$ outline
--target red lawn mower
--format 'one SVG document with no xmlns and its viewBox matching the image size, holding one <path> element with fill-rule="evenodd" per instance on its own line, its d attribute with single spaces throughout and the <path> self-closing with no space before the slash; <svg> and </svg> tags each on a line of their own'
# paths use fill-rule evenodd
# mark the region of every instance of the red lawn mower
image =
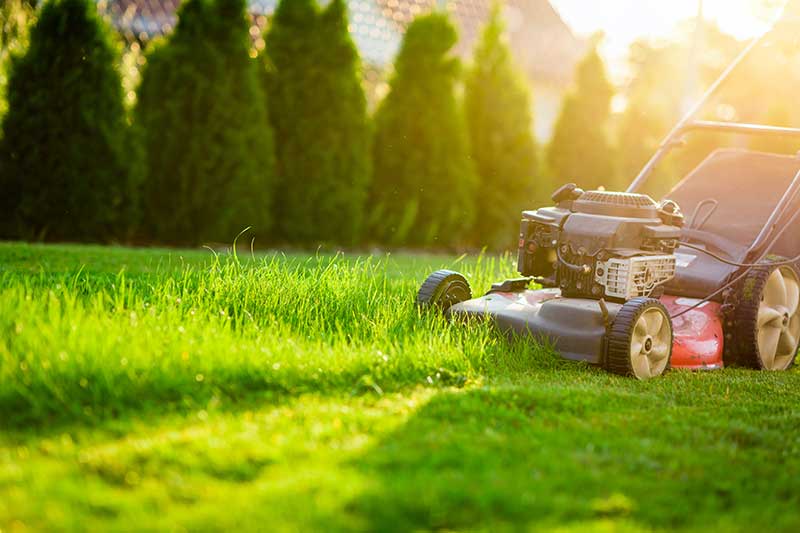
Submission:
<svg viewBox="0 0 800 533">
<path fill-rule="evenodd" d="M 718 369 L 729 363 L 773 371 L 786 370 L 794 363 L 800 340 L 800 173 L 800 157 L 723 148 L 712 153 L 659 203 L 639 192 L 657 165 L 687 132 L 702 130 L 751 135 L 800 137 L 800 129 L 748 124 L 694 120 L 696 115 L 756 46 L 785 27 L 790 16 L 800 14 L 797 4 L 786 8 L 783 20 L 770 32 L 752 42 L 711 87 L 697 105 L 674 128 L 626 192 L 584 191 L 572 184 L 561 187 L 552 196 L 555 206 L 522 213 L 517 269 L 524 277 L 495 284 L 486 295 L 473 299 L 468 281 L 459 273 L 445 270 L 432 273 L 418 291 L 417 305 L 440 310 L 451 319 L 487 319 L 509 335 L 547 339 L 565 358 L 600 365 L 612 372 L 641 379 L 659 376 L 668 368 Z M 542 289 L 529 290 L 530 283 L 538 283 Z"/>
</svg>

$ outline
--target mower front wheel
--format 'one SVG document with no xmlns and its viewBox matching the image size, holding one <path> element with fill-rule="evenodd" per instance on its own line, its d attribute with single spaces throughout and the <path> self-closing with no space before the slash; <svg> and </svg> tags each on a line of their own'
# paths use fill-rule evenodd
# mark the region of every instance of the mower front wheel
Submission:
<svg viewBox="0 0 800 533">
<path fill-rule="evenodd" d="M 635 298 L 624 304 L 617 314 L 608 335 L 606 369 L 617 374 L 634 377 L 640 380 L 644 380 L 659 376 L 668 368 L 672 352 L 673 340 L 673 333 L 671 321 L 668 311 L 659 300 L 651 298 Z"/>
<path fill-rule="evenodd" d="M 423 309 L 435 309 L 443 313 L 454 305 L 472 298 L 471 288 L 465 277 L 459 273 L 448 270 L 439 270 L 430 275 L 419 289 L 416 300 L 417 306 Z"/>
</svg>

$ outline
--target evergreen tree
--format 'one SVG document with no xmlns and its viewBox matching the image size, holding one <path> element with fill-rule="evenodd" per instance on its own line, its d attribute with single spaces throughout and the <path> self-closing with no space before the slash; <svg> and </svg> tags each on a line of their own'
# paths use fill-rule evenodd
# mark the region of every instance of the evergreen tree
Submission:
<svg viewBox="0 0 800 533">
<path fill-rule="evenodd" d="M 135 114 L 136 126 L 145 148 L 147 177 L 143 190 L 144 227 L 149 236 L 164 242 L 198 242 L 206 240 L 229 242 L 245 227 L 252 226 L 257 236 L 267 234 L 272 220 L 270 203 L 274 181 L 274 149 L 259 65 L 250 55 L 249 25 L 245 0 L 189 0 L 181 6 L 177 27 L 167 42 L 151 51 L 143 72 Z"/>
<path fill-rule="evenodd" d="M 669 130 L 679 119 L 682 114 L 719 75 L 721 71 L 741 50 L 741 43 L 710 25 L 704 25 L 703 49 L 708 52 L 697 56 L 697 82 L 692 95 L 687 95 L 686 57 L 691 51 L 684 45 L 693 39 L 688 35 L 678 43 L 653 43 L 645 39 L 633 43 L 630 48 L 629 59 L 630 80 L 625 89 L 626 108 L 617 127 L 617 166 L 620 186 L 627 186 L 653 154 Z M 675 147 L 665 159 L 656 166 L 642 191 L 656 198 L 661 198 L 684 176 L 692 170 L 716 148 L 731 145 L 731 138 L 719 133 L 699 132 L 686 135 L 686 147 Z M 769 94 L 770 80 L 776 79 L 774 71 L 753 72 L 774 63 L 774 48 L 756 49 L 757 54 L 762 52 L 769 57 L 761 58 L 757 55 L 742 65 L 720 95 L 723 99 L 719 104 L 730 104 L 738 112 L 742 111 L 744 121 L 760 121 L 763 108 L 763 100 L 751 98 L 755 94 Z M 702 111 L 699 117 L 711 120 L 728 120 L 716 114 L 717 110 L 727 107 L 708 105 Z M 696 28 L 692 24 L 686 30 L 694 32 Z"/>
<path fill-rule="evenodd" d="M 390 91 L 376 113 L 376 130 L 374 148 L 374 184 L 372 196 L 374 235 L 387 243 L 417 245 L 456 243 L 471 227 L 474 216 L 476 178 L 470 157 L 465 123 L 454 94 L 454 87 L 459 75 L 459 62 L 448 54 L 457 41 L 457 32 L 446 14 L 434 13 L 415 19 L 408 29 L 395 64 L 395 72 L 390 84 Z"/>
<path fill-rule="evenodd" d="M 607 77 L 605 66 L 594 45 L 590 51 L 577 67 L 575 88 L 565 96 L 560 115 L 556 123 L 553 137 L 547 151 L 547 164 L 557 183 L 574 182 L 587 190 L 600 187 L 613 188 L 616 184 L 614 173 L 614 158 L 608 136 L 608 126 L 613 88 Z"/>
<path fill-rule="evenodd" d="M 8 87 L 9 110 L 3 120 L 4 135 L 0 155 L 0 237 L 82 240 L 106 240 L 122 234 L 130 222 L 134 165 L 129 165 L 128 134 L 120 76 L 116 68 L 119 52 L 110 30 L 97 15 L 95 3 L 88 0 L 49 0 L 43 6 L 31 31 L 29 47 L 24 55 L 12 59 Z"/>
<path fill-rule="evenodd" d="M 475 51 L 474 64 L 466 80 L 465 106 L 471 144 L 471 151 L 478 175 L 476 204 L 480 213 L 475 222 L 474 235 L 476 243 L 492 246 L 505 246 L 516 242 L 516 230 L 521 209 L 532 207 L 536 168 L 536 149 L 532 131 L 531 97 L 526 83 L 515 70 L 510 50 L 504 36 L 505 30 L 498 3 L 495 5 Z"/>
<path fill-rule="evenodd" d="M 27 48 L 28 34 L 28 28 L 33 20 L 32 8 L 26 3 L 20 0 L 6 0 L 0 7 L 0 119 L 4 115 L 7 108 L 5 97 L 5 91 L 8 79 L 7 74 L 12 54 L 19 55 Z"/>
<path fill-rule="evenodd" d="M 280 235 L 290 241 L 307 243 L 323 241 L 353 243 L 361 234 L 370 170 L 370 134 L 365 95 L 361 82 L 359 57 L 348 31 L 346 3 L 342 0 L 332 0 L 324 10 L 319 10 L 314 0 L 282 0 L 278 6 L 266 39 L 271 116 L 276 133 L 281 200 L 277 207 Z"/>
</svg>

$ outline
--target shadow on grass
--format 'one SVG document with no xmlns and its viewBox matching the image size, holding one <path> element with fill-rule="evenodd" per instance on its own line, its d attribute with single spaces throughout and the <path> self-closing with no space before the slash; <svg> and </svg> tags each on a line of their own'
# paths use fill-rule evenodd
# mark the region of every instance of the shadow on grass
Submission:
<svg viewBox="0 0 800 533">
<path fill-rule="evenodd" d="M 221 401 L 202 412 L 135 411 L 92 428 L 76 425 L 77 434 L 28 441 L 32 465 L 5 480 L 8 488 L 25 487 L 26 516 L 32 522 L 62 482 L 81 489 L 58 495 L 63 510 L 83 506 L 75 524 L 94 518 L 100 531 L 135 523 L 148 524 L 150 529 L 255 529 L 275 523 L 275 530 L 368 530 L 391 531 L 446 529 L 638 530 L 649 529 L 798 531 L 800 444 L 796 431 L 800 417 L 800 372 L 774 374 L 740 371 L 699 374 L 672 372 L 660 380 L 642 383 L 556 360 L 538 351 L 508 358 L 506 367 L 491 364 L 492 376 L 463 387 L 415 387 L 381 395 L 369 387 L 354 395 L 342 391 L 301 397 L 248 395 L 237 401 Z"/>
<path fill-rule="evenodd" d="M 249 408 L 256 404 L 277 405 L 306 394 L 340 397 L 399 392 L 419 386 L 438 388 L 463 387 L 495 375 L 520 375 L 563 368 L 576 368 L 575 364 L 561 360 L 550 350 L 522 339 L 510 342 L 498 332 L 477 323 L 470 332 L 466 327 L 446 327 L 427 331 L 427 323 L 410 311 L 387 325 L 387 337 L 401 339 L 393 345 L 382 346 L 391 356 L 369 345 L 319 342 L 324 357 L 306 346 L 307 360 L 298 358 L 292 349 L 294 339 L 284 340 L 285 352 L 273 355 L 221 358 L 215 353 L 202 354 L 182 362 L 174 355 L 170 361 L 152 360 L 150 367 L 124 368 L 110 357 L 108 366 L 96 364 L 77 370 L 67 366 L 65 370 L 53 370 L 48 359 L 36 368 L 25 360 L 11 363 L 15 379 L 0 386 L 0 430 L 15 440 L 86 428 L 101 427 L 113 422 L 198 411 L 212 405 L 219 409 L 236 411 L 243 405 Z M 449 354 L 433 351 L 426 345 L 428 337 L 435 337 L 452 350 Z M 401 340 L 414 335 L 407 348 Z M 247 350 L 255 350 L 257 343 L 245 344 Z"/>
<path fill-rule="evenodd" d="M 348 511 L 366 520 L 371 530 L 487 529 L 528 524 L 530 528 L 611 529 L 760 529 L 797 531 L 800 526 L 800 449 L 796 435 L 797 411 L 787 416 L 771 417 L 767 411 L 734 404 L 719 411 L 703 411 L 704 391 L 693 401 L 673 397 L 671 390 L 705 390 L 676 374 L 654 387 L 594 374 L 594 388 L 585 383 L 571 386 L 552 375 L 552 382 L 507 383 L 479 389 L 438 393 L 403 425 L 354 463 L 372 481 L 371 488 L 348 505 Z"/>
</svg>

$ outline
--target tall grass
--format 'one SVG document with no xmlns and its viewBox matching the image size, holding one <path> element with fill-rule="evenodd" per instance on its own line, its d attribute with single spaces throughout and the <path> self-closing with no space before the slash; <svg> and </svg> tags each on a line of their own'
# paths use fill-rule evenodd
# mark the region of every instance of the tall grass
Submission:
<svg viewBox="0 0 800 533">
<path fill-rule="evenodd" d="M 272 396 L 293 395 L 306 391 L 383 392 L 415 384 L 440 385 L 463 384 L 478 377 L 492 358 L 510 348 L 486 327 L 457 328 L 438 317 L 423 314 L 412 304 L 420 279 L 392 277 L 387 260 L 350 260 L 340 257 L 316 257 L 294 262 L 277 257 L 250 261 L 219 257 L 207 269 L 189 266 L 177 272 L 135 277 L 85 275 L 81 271 L 58 275 L 5 273 L 0 279 L 0 419 L 4 425 L 44 424 L 73 419 L 118 416 L 130 410 L 171 403 L 177 408 L 221 400 L 236 401 L 254 393 Z M 484 259 L 463 267 L 477 287 L 485 287 L 511 263 L 506 260 Z"/>
</svg>

